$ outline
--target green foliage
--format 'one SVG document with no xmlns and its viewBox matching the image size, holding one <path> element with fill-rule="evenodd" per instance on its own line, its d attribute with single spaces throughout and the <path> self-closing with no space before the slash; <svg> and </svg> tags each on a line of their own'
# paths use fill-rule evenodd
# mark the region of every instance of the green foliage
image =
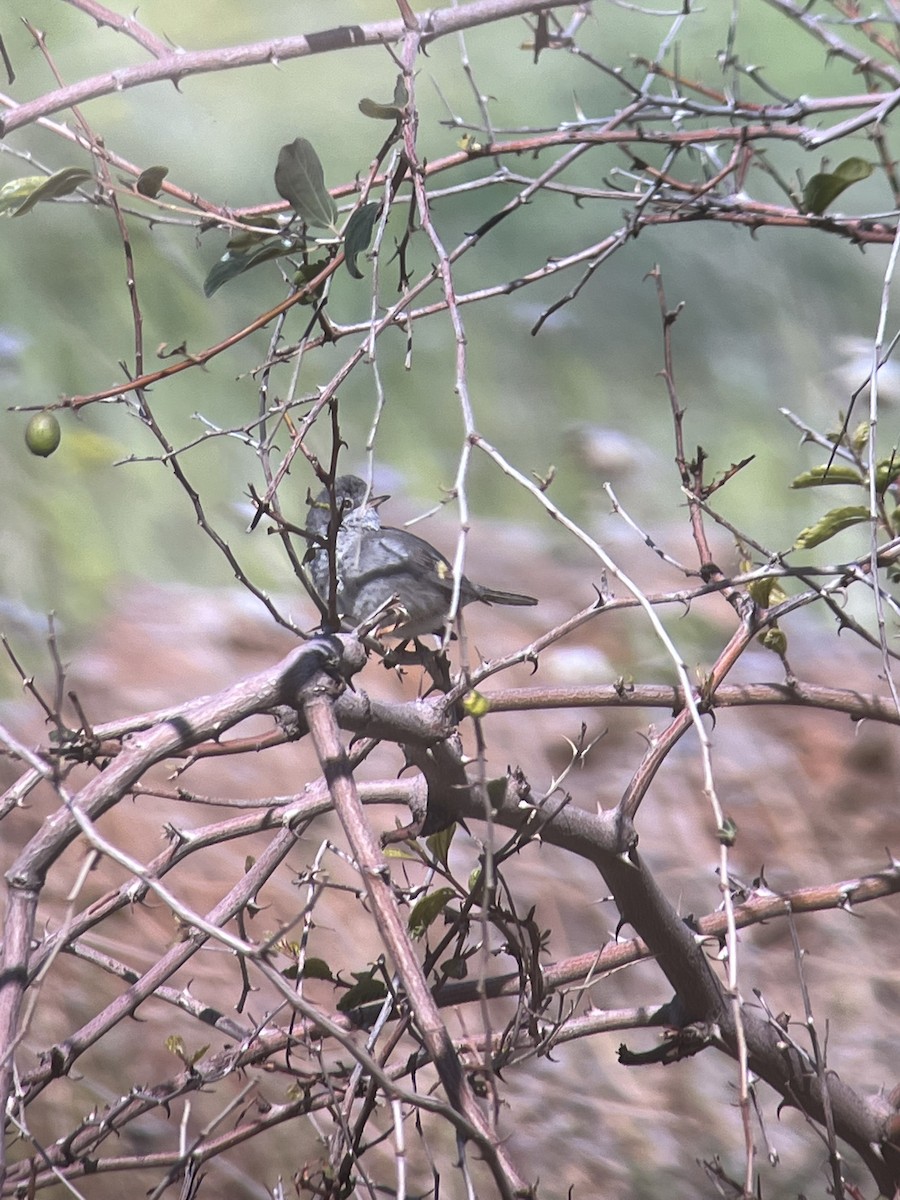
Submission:
<svg viewBox="0 0 900 1200">
<path fill-rule="evenodd" d="M 804 187 L 802 202 L 803 210 L 820 216 L 833 201 L 853 184 L 869 177 L 874 169 L 873 164 L 858 157 L 852 157 L 843 161 L 833 172 L 819 173 L 813 176 Z"/>
<path fill-rule="evenodd" d="M 446 868 L 448 863 L 449 850 L 456 832 L 457 826 L 455 821 L 442 830 L 427 837 L 426 844 L 428 850 L 436 861 Z"/>
<path fill-rule="evenodd" d="M 344 229 L 345 264 L 350 275 L 355 279 L 362 279 L 363 275 L 356 264 L 357 257 L 367 249 L 370 242 L 375 221 L 381 205 L 376 202 L 369 202 L 353 212 Z"/>
<path fill-rule="evenodd" d="M 49 176 L 32 176 L 10 181 L 0 189 L 0 215 L 14 217 L 23 215 L 30 211 L 38 202 L 54 200 L 74 192 L 79 185 L 93 178 L 91 171 L 76 167 L 66 167 Z"/>
<path fill-rule="evenodd" d="M 334 977 L 329 966 L 325 960 L 320 958 L 311 956 L 305 960 L 302 971 L 302 977 L 305 979 L 316 979 L 326 981 L 333 981 Z"/>
<path fill-rule="evenodd" d="M 775 606 L 783 602 L 787 597 L 776 576 L 769 576 L 752 581 L 747 585 L 747 589 L 754 602 L 762 608 L 767 608 Z"/>
<path fill-rule="evenodd" d="M 205 296 L 209 298 L 223 285 L 244 272 L 267 261 L 282 257 L 298 250 L 303 244 L 299 237 L 286 235 L 269 239 L 252 249 L 245 252 L 235 252 L 229 249 L 209 271 L 203 286 Z"/>
<path fill-rule="evenodd" d="M 794 542 L 794 549 L 811 549 L 823 543 L 849 527 L 868 521 L 870 514 L 868 507 L 857 505 L 832 509 L 813 525 L 802 530 Z"/>
<path fill-rule="evenodd" d="M 399 75 L 394 90 L 393 102 L 389 104 L 384 104 L 365 98 L 359 101 L 358 107 L 360 112 L 371 119 L 382 120 L 392 120 L 398 122 L 402 119 L 409 97 L 403 77 Z"/>
<path fill-rule="evenodd" d="M 189 1052 L 183 1038 L 179 1035 L 171 1035 L 165 1041 L 166 1049 L 180 1060 L 189 1071 L 205 1056 L 209 1048 L 209 1043 L 197 1049 Z"/>
<path fill-rule="evenodd" d="M 434 890 L 421 898 L 414 906 L 408 920 L 408 928 L 411 936 L 417 939 L 421 938 L 433 922 L 444 910 L 447 904 L 456 894 L 452 887 L 443 887 Z"/>
<path fill-rule="evenodd" d="M 310 141 L 299 136 L 294 142 L 284 145 L 279 152 L 274 178 L 276 189 L 281 197 L 286 200 L 305 223 L 315 228 L 325 228 L 335 232 L 337 209 L 324 181 L 324 171 L 320 160 Z"/>
<path fill-rule="evenodd" d="M 843 464 L 833 463 L 815 467 L 797 476 L 791 483 L 791 488 L 796 489 L 815 487 L 826 485 L 851 484 L 862 485 L 865 478 L 857 468 Z"/>
<path fill-rule="evenodd" d="M 158 196 L 163 181 L 169 172 L 169 168 L 164 166 L 153 166 L 144 170 L 137 179 L 135 186 L 139 193 L 150 198 L 154 198 Z"/>
<path fill-rule="evenodd" d="M 387 990 L 383 981 L 376 973 L 377 968 L 373 967 L 370 971 L 363 973 L 353 973 L 356 983 L 348 988 L 337 1004 L 337 1010 L 344 1013 L 349 1012 L 366 1004 L 386 999 Z"/>
</svg>

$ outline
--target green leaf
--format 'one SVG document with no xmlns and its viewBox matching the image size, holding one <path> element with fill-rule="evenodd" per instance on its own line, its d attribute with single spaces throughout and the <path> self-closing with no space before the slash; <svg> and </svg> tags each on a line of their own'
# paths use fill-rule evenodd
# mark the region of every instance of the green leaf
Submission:
<svg viewBox="0 0 900 1200">
<path fill-rule="evenodd" d="M 323 167 L 315 150 L 306 138 L 298 138 L 293 142 L 281 147 L 274 176 L 276 189 L 306 223 L 313 227 L 334 228 L 337 215 L 337 209 L 325 185 Z"/>
<path fill-rule="evenodd" d="M 466 957 L 461 955 L 452 957 L 441 963 L 441 972 L 446 978 L 458 980 L 466 978 L 468 973 Z"/>
<path fill-rule="evenodd" d="M 870 424 L 868 420 L 863 420 L 854 431 L 850 439 L 851 444 L 857 455 L 862 456 L 868 442 L 870 434 Z"/>
<path fill-rule="evenodd" d="M 409 101 L 409 95 L 402 73 L 396 79 L 393 97 L 393 105 L 404 110 Z"/>
<path fill-rule="evenodd" d="M 402 111 L 395 106 L 381 104 L 366 97 L 358 102 L 359 111 L 364 115 L 372 119 L 397 121 L 402 117 Z"/>
<path fill-rule="evenodd" d="M 877 492 L 881 494 L 900 477 L 900 456 L 895 455 L 888 459 L 879 461 L 876 465 L 875 479 Z"/>
<path fill-rule="evenodd" d="M 446 868 L 448 864 L 449 849 L 457 829 L 455 821 L 444 829 L 426 838 L 426 847 L 436 861 Z"/>
<path fill-rule="evenodd" d="M 374 225 L 380 206 L 379 202 L 370 202 L 355 210 L 347 222 L 344 231 L 345 264 L 350 275 L 355 279 L 362 279 L 363 275 L 356 264 L 356 258 L 368 248 L 371 238 Z"/>
<path fill-rule="evenodd" d="M 137 179 L 135 186 L 139 193 L 150 198 L 156 198 L 159 194 L 163 180 L 169 174 L 169 169 L 164 166 L 153 166 L 144 170 Z"/>
<path fill-rule="evenodd" d="M 827 485 L 850 484 L 861 485 L 865 482 L 862 474 L 855 468 L 848 465 L 833 463 L 832 464 L 815 467 L 808 471 L 804 472 L 793 480 L 790 486 L 794 489 L 800 489 Z"/>
<path fill-rule="evenodd" d="M 330 981 L 334 978 L 330 968 L 325 960 L 315 957 L 308 957 L 304 964 L 302 974 L 304 979 L 316 979 Z"/>
<path fill-rule="evenodd" d="M 447 904 L 456 894 L 453 888 L 442 887 L 422 897 L 414 906 L 408 919 L 408 929 L 412 937 L 417 939 L 422 937 L 433 922 L 444 910 Z"/>
<path fill-rule="evenodd" d="M 794 549 L 810 549 L 823 543 L 842 531 L 856 524 L 868 521 L 871 516 L 866 506 L 847 506 L 831 510 L 814 525 L 801 531 L 794 543 Z"/>
<path fill-rule="evenodd" d="M 0 215 L 11 216 L 13 212 L 33 191 L 44 183 L 46 176 L 35 176 L 31 177 L 25 177 L 9 181 L 0 189 Z"/>
<path fill-rule="evenodd" d="M 223 285 L 244 272 L 262 263 L 288 254 L 298 249 L 299 243 L 297 239 L 285 236 L 270 239 L 246 253 L 236 253 L 230 250 L 213 265 L 204 282 L 204 294 L 208 299 Z"/>
<path fill-rule="evenodd" d="M 383 854 L 384 858 L 391 858 L 406 861 L 417 862 L 421 861 L 421 856 L 399 846 L 389 846 L 384 849 Z"/>
<path fill-rule="evenodd" d="M 402 119 L 409 97 L 403 76 L 401 74 L 396 80 L 392 104 L 384 104 L 365 98 L 359 101 L 358 108 L 362 114 L 372 119 L 398 121 Z"/>
<path fill-rule="evenodd" d="M 357 982 L 346 991 L 337 1004 L 338 1011 L 346 1013 L 360 1007 L 365 1004 L 382 1000 L 387 996 L 387 990 L 381 978 L 375 978 L 374 970 L 361 975 L 354 973 Z"/>
<path fill-rule="evenodd" d="M 802 202 L 804 211 L 820 216 L 829 205 L 851 185 L 869 177 L 875 168 L 873 164 L 861 158 L 855 157 L 846 160 L 837 166 L 833 172 L 815 174 L 804 187 Z"/>
<path fill-rule="evenodd" d="M 788 598 L 776 577 L 768 576 L 751 581 L 747 586 L 747 590 L 756 604 L 763 608 L 774 607 Z"/>
<path fill-rule="evenodd" d="M 49 176 L 26 177 L 8 182 L 0 191 L 0 214 L 14 217 L 26 214 L 40 201 L 49 201 L 74 192 L 79 185 L 93 178 L 91 172 L 79 167 L 67 167 Z"/>
</svg>

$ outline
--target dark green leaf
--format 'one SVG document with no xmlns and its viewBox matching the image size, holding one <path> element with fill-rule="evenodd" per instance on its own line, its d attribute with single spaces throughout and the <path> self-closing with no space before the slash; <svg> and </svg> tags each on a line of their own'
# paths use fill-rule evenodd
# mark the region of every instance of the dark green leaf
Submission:
<svg viewBox="0 0 900 1200">
<path fill-rule="evenodd" d="M 849 484 L 862 485 L 864 481 L 861 473 L 855 467 L 834 463 L 833 464 L 816 467 L 797 476 L 791 483 L 792 489 L 799 489 L 829 485 Z"/>
<path fill-rule="evenodd" d="M 869 177 L 873 171 L 873 164 L 855 156 L 844 161 L 832 172 L 815 174 L 807 183 L 803 192 L 803 210 L 820 216 L 830 204 L 851 185 Z"/>
<path fill-rule="evenodd" d="M 314 227 L 333 228 L 337 215 L 336 207 L 325 185 L 323 167 L 315 150 L 307 139 L 297 138 L 294 142 L 284 145 L 280 150 L 274 177 L 276 189 L 306 223 Z"/>
<path fill-rule="evenodd" d="M 304 964 L 302 975 L 306 979 L 316 979 L 330 981 L 334 979 L 330 968 L 325 960 L 315 957 L 308 957 Z"/>
<path fill-rule="evenodd" d="M 346 1013 L 365 1004 L 385 999 L 387 992 L 386 988 L 381 978 L 376 978 L 373 972 L 362 975 L 355 975 L 357 982 L 346 991 L 337 1004 L 337 1010 Z"/>
<path fill-rule="evenodd" d="M 143 171 L 138 178 L 135 185 L 138 192 L 147 197 L 154 198 L 158 196 L 163 181 L 170 171 L 166 166 L 152 166 Z"/>
<path fill-rule="evenodd" d="M 279 237 L 270 239 L 249 252 L 243 253 L 227 252 L 211 269 L 204 282 L 204 294 L 208 299 L 223 285 L 244 272 L 262 263 L 286 255 L 298 249 L 297 239 L 289 237 Z"/>
<path fill-rule="evenodd" d="M 355 210 L 347 222 L 344 231 L 345 264 L 350 275 L 357 280 L 364 277 L 356 264 L 356 258 L 368 248 L 371 238 L 374 225 L 380 206 L 379 202 L 370 202 Z"/>
<path fill-rule="evenodd" d="M 868 521 L 870 517 L 868 508 L 861 506 L 848 506 L 831 510 L 814 525 L 802 530 L 795 541 L 794 549 L 810 549 L 823 543 L 842 531 L 856 524 Z"/>
<path fill-rule="evenodd" d="M 52 200 L 71 193 L 81 184 L 93 178 L 91 172 L 81 168 L 69 167 L 61 170 L 48 177 L 44 176 L 28 177 L 11 181 L 0 190 L 0 214 L 15 217 L 28 213 L 38 202 Z"/>
<path fill-rule="evenodd" d="M 447 904 L 456 894 L 453 888 L 445 887 L 437 889 L 421 898 L 414 906 L 408 920 L 408 930 L 413 938 L 421 938 L 431 924 L 444 910 Z"/>
</svg>

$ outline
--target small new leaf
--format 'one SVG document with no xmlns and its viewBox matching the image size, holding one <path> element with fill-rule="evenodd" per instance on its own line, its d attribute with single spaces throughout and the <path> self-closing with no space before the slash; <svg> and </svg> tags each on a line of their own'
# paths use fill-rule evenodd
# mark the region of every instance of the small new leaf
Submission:
<svg viewBox="0 0 900 1200">
<path fill-rule="evenodd" d="M 774 607 L 787 599 L 787 595 L 775 577 L 770 576 L 751 581 L 747 586 L 748 592 L 755 603 L 762 608 Z"/>
<path fill-rule="evenodd" d="M 858 157 L 846 159 L 831 172 L 815 174 L 804 187 L 802 201 L 804 211 L 820 216 L 833 201 L 853 184 L 869 177 L 874 169 L 873 164 Z"/>
<path fill-rule="evenodd" d="M 871 427 L 869 421 L 865 420 L 860 423 L 854 431 L 850 439 L 851 444 L 857 455 L 862 456 L 868 444 Z"/>
<path fill-rule="evenodd" d="M 866 506 L 847 506 L 828 511 L 816 524 L 801 531 L 794 543 L 794 549 L 811 549 L 823 543 L 842 531 L 854 525 L 868 521 L 871 516 Z"/>
<path fill-rule="evenodd" d="M 345 266 L 353 279 L 362 279 L 363 276 L 356 263 L 357 257 L 368 248 L 371 238 L 374 225 L 380 206 L 378 202 L 370 202 L 355 210 L 347 222 L 344 233 Z"/>
<path fill-rule="evenodd" d="M 781 658 L 785 657 L 787 650 L 787 638 L 785 633 L 776 624 L 763 632 L 759 637 L 760 644 L 770 651 L 776 654 Z"/>
<path fill-rule="evenodd" d="M 736 841 L 737 835 L 737 826 L 734 820 L 730 816 L 724 815 L 722 824 L 717 831 L 718 839 L 721 844 L 728 847 L 732 847 Z"/>
<path fill-rule="evenodd" d="M 304 138 L 297 138 L 294 142 L 284 145 L 279 152 L 274 178 L 276 190 L 308 225 L 333 230 L 337 215 L 337 209 L 324 181 L 324 172 L 320 159 L 310 142 Z"/>
</svg>

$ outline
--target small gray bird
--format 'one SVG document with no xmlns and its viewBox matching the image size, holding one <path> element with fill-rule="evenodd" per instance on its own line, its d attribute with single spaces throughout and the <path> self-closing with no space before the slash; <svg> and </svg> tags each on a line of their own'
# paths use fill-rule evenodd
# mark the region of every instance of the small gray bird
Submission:
<svg viewBox="0 0 900 1200">
<path fill-rule="evenodd" d="M 380 632 L 406 640 L 430 633 L 441 634 L 449 616 L 454 587 L 453 568 L 447 558 L 425 540 L 404 530 L 381 525 L 378 507 L 388 497 L 371 495 L 363 479 L 348 474 L 334 480 L 334 506 L 340 520 L 334 539 L 337 612 L 344 626 L 352 628 L 381 612 L 386 616 Z M 306 560 L 316 592 L 327 605 L 330 587 L 329 553 L 328 544 L 333 512 L 329 489 L 323 489 L 310 506 L 305 530 L 312 536 Z M 483 587 L 463 576 L 460 581 L 458 608 L 473 602 L 518 606 L 537 605 L 535 597 Z"/>
</svg>

